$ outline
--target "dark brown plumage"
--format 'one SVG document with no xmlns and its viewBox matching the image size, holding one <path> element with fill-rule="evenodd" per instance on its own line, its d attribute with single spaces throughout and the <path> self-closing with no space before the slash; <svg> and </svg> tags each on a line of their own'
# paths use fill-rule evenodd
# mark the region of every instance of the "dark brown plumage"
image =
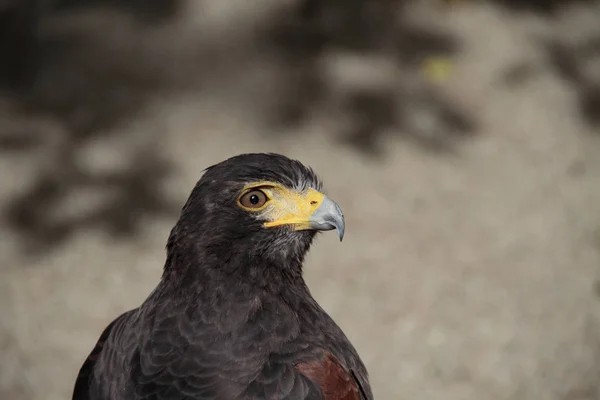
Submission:
<svg viewBox="0 0 600 400">
<path fill-rule="evenodd" d="M 140 307 L 122 314 L 107 327 L 81 369 L 74 388 L 73 400 L 191 400 L 208 399 L 373 400 L 366 370 L 354 348 L 341 330 L 311 296 L 302 276 L 303 260 L 317 231 L 336 229 L 341 240 L 344 232 L 343 216 L 339 207 L 320 192 L 321 184 L 313 171 L 298 162 L 277 154 L 244 154 L 227 160 L 208 169 L 194 189 L 169 237 L 164 273 L 159 284 Z"/>
</svg>

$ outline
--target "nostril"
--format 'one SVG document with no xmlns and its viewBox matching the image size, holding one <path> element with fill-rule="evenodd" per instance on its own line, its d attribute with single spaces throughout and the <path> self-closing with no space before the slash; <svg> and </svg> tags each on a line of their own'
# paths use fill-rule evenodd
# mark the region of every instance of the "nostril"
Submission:
<svg viewBox="0 0 600 400">
<path fill-rule="evenodd" d="M 309 203 L 312 205 L 318 204 L 317 203 L 317 201 L 314 200 Z"/>
</svg>

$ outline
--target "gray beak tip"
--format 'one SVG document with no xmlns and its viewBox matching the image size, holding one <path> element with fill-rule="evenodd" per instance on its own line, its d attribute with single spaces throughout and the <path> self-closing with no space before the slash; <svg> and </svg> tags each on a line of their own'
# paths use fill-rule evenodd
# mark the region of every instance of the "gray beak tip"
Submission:
<svg viewBox="0 0 600 400">
<path fill-rule="evenodd" d="M 316 211 L 312 215 L 310 220 L 312 229 L 323 231 L 326 230 L 331 230 L 336 229 L 340 242 L 343 240 L 345 229 L 344 217 L 341 208 L 337 204 L 327 197 L 325 196 L 322 203 Z"/>
</svg>

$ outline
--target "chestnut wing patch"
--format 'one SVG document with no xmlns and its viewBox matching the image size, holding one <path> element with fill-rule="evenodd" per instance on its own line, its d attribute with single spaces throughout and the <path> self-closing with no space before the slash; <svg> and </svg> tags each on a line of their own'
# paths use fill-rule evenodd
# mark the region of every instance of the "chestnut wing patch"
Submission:
<svg viewBox="0 0 600 400">
<path fill-rule="evenodd" d="M 307 363 L 301 363 L 296 365 L 296 370 L 317 384 L 320 388 L 323 396 L 323 400 L 361 400 L 361 396 L 362 390 L 359 384 L 351 372 L 346 370 L 332 354 L 327 353 L 325 359 Z"/>
</svg>

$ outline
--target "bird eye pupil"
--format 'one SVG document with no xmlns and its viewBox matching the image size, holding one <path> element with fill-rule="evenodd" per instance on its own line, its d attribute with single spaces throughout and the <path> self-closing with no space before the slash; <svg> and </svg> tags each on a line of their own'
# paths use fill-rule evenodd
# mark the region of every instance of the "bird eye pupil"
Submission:
<svg viewBox="0 0 600 400">
<path fill-rule="evenodd" d="M 268 199 L 266 195 L 260 190 L 253 190 L 243 195 L 239 200 L 240 205 L 247 208 L 259 209 L 266 203 Z"/>
</svg>

